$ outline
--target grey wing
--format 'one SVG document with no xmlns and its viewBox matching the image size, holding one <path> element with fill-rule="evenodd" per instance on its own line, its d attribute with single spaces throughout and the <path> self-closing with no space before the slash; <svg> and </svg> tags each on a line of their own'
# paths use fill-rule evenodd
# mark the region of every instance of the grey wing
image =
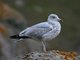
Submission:
<svg viewBox="0 0 80 60">
<path fill-rule="evenodd" d="M 28 36 L 38 38 L 43 38 L 41 37 L 52 29 L 48 28 L 39 28 L 41 27 L 33 29 L 33 31 L 31 31 L 28 35 Z"/>
<path fill-rule="evenodd" d="M 33 26 L 28 28 L 29 29 L 25 29 L 24 32 L 23 30 L 21 34 L 23 34 L 23 35 L 35 38 L 42 38 L 43 35 L 52 30 L 52 29 L 49 24 L 45 22 L 46 23 L 43 23 L 37 24 Z"/>
</svg>

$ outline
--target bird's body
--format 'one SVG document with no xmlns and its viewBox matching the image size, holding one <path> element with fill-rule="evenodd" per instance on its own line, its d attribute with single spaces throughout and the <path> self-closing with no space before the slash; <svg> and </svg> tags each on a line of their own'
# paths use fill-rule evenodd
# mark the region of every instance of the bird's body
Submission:
<svg viewBox="0 0 80 60">
<path fill-rule="evenodd" d="M 26 29 L 21 32 L 20 32 L 19 36 L 27 36 L 33 38 L 45 40 L 51 40 L 57 36 L 60 32 L 61 27 L 59 23 L 60 22 L 54 22 L 53 25 L 47 22 L 43 22 L 38 24 L 37 24 L 30 27 Z M 57 25 L 58 23 L 58 27 Z"/>
<path fill-rule="evenodd" d="M 59 22 L 60 19 L 59 18 L 56 14 L 50 14 L 48 17 L 48 21 L 39 23 L 30 27 L 29 27 L 24 30 L 20 32 L 18 36 L 22 37 L 21 36 L 31 37 L 32 39 L 35 38 L 39 40 L 42 40 L 43 45 L 44 45 L 43 41 L 50 40 L 54 39 L 60 32 L 61 30 L 61 26 Z M 43 46 L 44 48 L 45 51 L 45 46 Z M 21 37 L 21 39 L 22 39 L 22 38 Z"/>
</svg>

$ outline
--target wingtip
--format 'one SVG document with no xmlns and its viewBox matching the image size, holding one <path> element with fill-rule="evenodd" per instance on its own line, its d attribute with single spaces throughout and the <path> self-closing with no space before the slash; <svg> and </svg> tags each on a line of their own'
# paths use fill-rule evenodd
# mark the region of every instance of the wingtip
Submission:
<svg viewBox="0 0 80 60">
<path fill-rule="evenodd" d="M 10 36 L 10 38 L 15 39 L 19 37 L 19 35 L 12 35 L 14 36 Z"/>
<path fill-rule="evenodd" d="M 27 38 L 31 38 L 32 37 L 24 36 L 14 35 L 9 37 L 12 39 L 18 39 L 25 38 L 23 39 Z"/>
</svg>

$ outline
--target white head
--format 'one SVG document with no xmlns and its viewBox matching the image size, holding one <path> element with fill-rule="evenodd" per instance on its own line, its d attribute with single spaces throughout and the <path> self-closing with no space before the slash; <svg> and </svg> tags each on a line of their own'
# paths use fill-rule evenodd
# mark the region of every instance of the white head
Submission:
<svg viewBox="0 0 80 60">
<path fill-rule="evenodd" d="M 50 14 L 48 17 L 48 21 L 51 22 L 56 21 L 60 21 L 61 19 L 55 14 Z"/>
</svg>

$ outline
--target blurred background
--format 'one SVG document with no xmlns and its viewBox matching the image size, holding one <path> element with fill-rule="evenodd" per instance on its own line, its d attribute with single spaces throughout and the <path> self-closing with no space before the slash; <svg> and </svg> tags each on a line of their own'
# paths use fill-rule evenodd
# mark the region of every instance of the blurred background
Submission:
<svg viewBox="0 0 80 60">
<path fill-rule="evenodd" d="M 19 60 L 18 56 L 22 56 L 28 52 L 30 47 L 28 45 L 29 42 L 25 40 L 24 41 L 14 42 L 17 40 L 10 39 L 9 36 L 16 34 L 17 34 L 24 29 L 32 25 L 40 22 L 45 21 L 47 20 L 47 16 L 52 13 L 54 13 L 58 15 L 59 15 L 59 17 L 64 21 L 60 24 L 62 25 L 62 30 L 59 36 L 53 40 L 49 41 L 49 47 L 48 45 L 47 50 L 52 50 L 50 49 L 65 51 L 75 51 L 79 52 L 80 50 L 80 1 L 78 0 L 2 0 L 2 1 L 0 0 L 0 60 Z M 35 46 L 32 48 L 33 49 Z M 34 42 L 33 40 L 32 42 Z M 36 45 L 35 43 L 34 45 Z"/>
</svg>

